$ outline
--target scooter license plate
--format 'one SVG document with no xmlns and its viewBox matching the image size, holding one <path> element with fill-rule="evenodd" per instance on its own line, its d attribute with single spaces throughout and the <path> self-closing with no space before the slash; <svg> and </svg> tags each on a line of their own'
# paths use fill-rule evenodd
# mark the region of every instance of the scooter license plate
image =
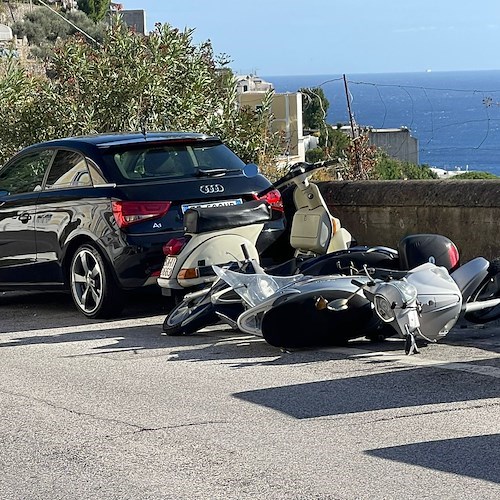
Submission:
<svg viewBox="0 0 500 500">
<path fill-rule="evenodd" d="M 176 263 L 176 257 L 168 256 L 165 259 L 160 275 L 161 278 L 170 278 L 171 276 Z"/>
<path fill-rule="evenodd" d="M 184 213 L 190 208 L 205 208 L 222 207 L 238 205 L 242 204 L 242 199 L 236 199 L 217 201 L 199 203 L 185 204 L 181 205 L 182 213 Z"/>
</svg>

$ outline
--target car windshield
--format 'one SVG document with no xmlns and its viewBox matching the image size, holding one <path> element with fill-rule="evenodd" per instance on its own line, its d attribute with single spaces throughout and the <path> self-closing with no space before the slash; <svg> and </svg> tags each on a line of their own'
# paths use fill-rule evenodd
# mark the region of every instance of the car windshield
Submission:
<svg viewBox="0 0 500 500">
<path fill-rule="evenodd" d="M 122 146 L 109 151 L 104 156 L 105 161 L 108 165 L 117 166 L 120 176 L 127 180 L 146 181 L 158 178 L 182 178 L 208 174 L 212 172 L 241 171 L 244 166 L 244 162 L 228 148 L 224 145 L 218 142 L 200 144 L 170 143 L 158 145 L 158 144 L 135 146 Z"/>
</svg>

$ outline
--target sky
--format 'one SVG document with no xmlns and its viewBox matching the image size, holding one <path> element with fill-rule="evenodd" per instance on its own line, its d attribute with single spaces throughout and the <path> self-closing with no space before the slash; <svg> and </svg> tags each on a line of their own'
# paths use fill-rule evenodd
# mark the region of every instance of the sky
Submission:
<svg viewBox="0 0 500 500">
<path fill-rule="evenodd" d="M 451 71 L 500 69 L 500 0 L 253 0 L 246 2 L 227 0 L 119 0 L 126 9 L 145 9 L 148 30 L 153 30 L 155 22 L 167 23 L 176 28 L 194 28 L 193 42 L 197 44 L 210 40 L 215 54 L 227 54 L 231 60 L 230 67 L 238 74 L 255 74 L 260 76 L 358 74 L 434 71 Z"/>
</svg>

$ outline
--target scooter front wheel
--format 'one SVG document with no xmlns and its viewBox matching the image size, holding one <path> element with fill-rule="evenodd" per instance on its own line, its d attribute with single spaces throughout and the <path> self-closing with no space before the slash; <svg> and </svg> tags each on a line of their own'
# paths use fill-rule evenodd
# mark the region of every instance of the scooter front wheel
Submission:
<svg viewBox="0 0 500 500">
<path fill-rule="evenodd" d="M 197 331 L 202 328 L 216 323 L 219 319 L 215 312 L 214 305 L 210 302 L 204 302 L 200 304 L 198 300 L 184 300 L 172 310 L 165 319 L 163 325 L 163 331 L 166 335 L 171 336 L 189 335 Z"/>
</svg>

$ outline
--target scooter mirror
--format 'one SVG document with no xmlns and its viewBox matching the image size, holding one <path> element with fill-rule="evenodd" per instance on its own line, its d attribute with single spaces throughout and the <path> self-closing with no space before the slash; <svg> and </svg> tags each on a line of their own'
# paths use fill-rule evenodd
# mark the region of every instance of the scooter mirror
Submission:
<svg viewBox="0 0 500 500">
<path fill-rule="evenodd" d="M 351 297 L 347 297 L 349 298 L 343 298 L 335 299 L 327 304 L 327 309 L 336 312 L 342 311 L 348 309 L 348 302 Z"/>
<path fill-rule="evenodd" d="M 347 310 L 349 306 L 348 303 L 354 296 L 358 294 L 359 291 L 363 288 L 364 284 L 356 280 L 352 280 L 352 283 L 358 285 L 358 289 L 351 293 L 348 297 L 335 299 L 329 302 L 326 308 L 331 311 L 338 312 L 342 311 Z"/>
<path fill-rule="evenodd" d="M 243 170 L 243 174 L 248 178 L 257 176 L 259 172 L 259 169 L 257 165 L 253 163 L 249 163 L 244 166 Z"/>
</svg>

